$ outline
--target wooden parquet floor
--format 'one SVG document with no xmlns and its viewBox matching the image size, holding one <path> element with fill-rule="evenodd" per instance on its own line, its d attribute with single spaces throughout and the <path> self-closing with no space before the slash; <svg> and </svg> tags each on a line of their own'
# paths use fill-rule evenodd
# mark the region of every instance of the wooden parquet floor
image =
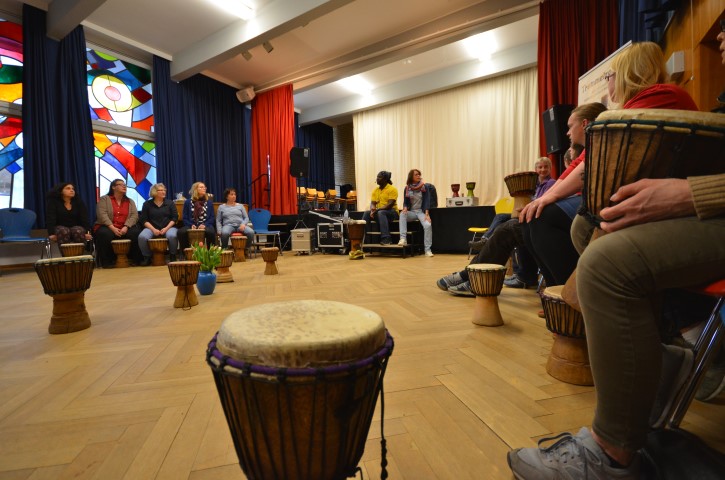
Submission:
<svg viewBox="0 0 725 480">
<path fill-rule="evenodd" d="M 93 324 L 88 330 L 65 335 L 48 335 L 47 328 L 53 305 L 32 269 L 5 273 L 0 279 L 0 480 L 83 479 L 243 479 L 205 355 L 206 345 L 228 313 L 250 305 L 292 299 L 331 299 L 359 305 L 381 314 L 396 343 L 385 379 L 385 427 L 390 479 L 511 479 L 505 456 L 510 447 L 533 446 L 538 438 L 590 424 L 595 402 L 594 389 L 565 384 L 546 375 L 545 362 L 553 339 L 536 313 L 541 304 L 533 290 L 504 289 L 499 300 L 506 326 L 495 328 L 477 327 L 470 322 L 473 299 L 452 297 L 436 288 L 434 280 L 467 264 L 465 255 L 437 255 L 433 258 L 370 257 L 358 262 L 339 255 L 295 256 L 289 252 L 278 260 L 279 276 L 264 276 L 262 258 L 232 265 L 235 283 L 219 284 L 213 296 L 199 296 L 200 304 L 188 311 L 172 308 L 175 292 L 166 267 L 96 270 L 85 301 Z M 723 398 L 713 404 L 694 403 L 682 425 L 721 451 L 725 451 Z M 380 414 L 377 410 L 361 465 L 366 478 L 380 478 Z"/>
</svg>

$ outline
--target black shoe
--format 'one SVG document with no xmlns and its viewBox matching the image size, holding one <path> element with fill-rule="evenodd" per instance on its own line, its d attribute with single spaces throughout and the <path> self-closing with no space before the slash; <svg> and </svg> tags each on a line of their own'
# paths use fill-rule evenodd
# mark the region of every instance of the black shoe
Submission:
<svg viewBox="0 0 725 480">
<path fill-rule="evenodd" d="M 380 244 L 383 245 L 390 245 L 392 242 L 390 237 L 385 238 L 381 239 Z"/>
<path fill-rule="evenodd" d="M 138 265 L 141 266 L 149 266 L 151 263 L 151 258 L 149 257 L 143 257 L 145 258 L 141 261 L 140 261 Z"/>
</svg>

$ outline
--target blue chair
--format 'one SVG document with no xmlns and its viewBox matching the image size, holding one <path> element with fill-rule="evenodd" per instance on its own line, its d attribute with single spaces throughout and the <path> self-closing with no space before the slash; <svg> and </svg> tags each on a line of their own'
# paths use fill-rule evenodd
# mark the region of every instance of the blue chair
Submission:
<svg viewBox="0 0 725 480">
<path fill-rule="evenodd" d="M 51 258 L 50 242 L 48 237 L 30 237 L 31 230 L 36 220 L 36 213 L 31 210 L 18 208 L 5 208 L 0 210 L 0 229 L 2 232 L 2 237 L 0 237 L 0 243 L 35 243 L 42 247 L 41 254 L 41 258 L 46 257 Z"/>
<path fill-rule="evenodd" d="M 257 208 L 249 210 L 249 217 L 255 233 L 254 247 L 258 247 L 261 245 L 267 246 L 271 243 L 272 246 L 279 246 L 280 254 L 282 254 L 282 250 L 281 239 L 279 230 L 268 230 L 269 223 L 271 218 L 271 212 L 265 209 Z M 268 242 L 267 236 L 273 236 L 272 242 Z M 265 236 L 265 241 L 261 241 L 261 236 Z"/>
</svg>

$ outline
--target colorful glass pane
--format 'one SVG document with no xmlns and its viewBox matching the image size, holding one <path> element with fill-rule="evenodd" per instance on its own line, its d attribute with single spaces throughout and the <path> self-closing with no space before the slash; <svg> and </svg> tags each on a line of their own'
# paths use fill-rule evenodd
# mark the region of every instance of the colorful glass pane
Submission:
<svg viewBox="0 0 725 480">
<path fill-rule="evenodd" d="M 137 128 L 154 132 L 151 75 L 150 71 L 96 50 L 87 49 L 86 65 L 87 69 L 87 83 L 91 118 L 129 127 Z"/>
<path fill-rule="evenodd" d="M 21 103 L 22 97 L 23 48 L 22 39 L 22 27 L 18 24 L 0 19 L 0 100 L 6 101 L 12 103 Z"/>
<path fill-rule="evenodd" d="M 15 207 L 24 207 L 24 183 L 22 122 L 19 118 L 0 116 L 0 208 Z"/>
<path fill-rule="evenodd" d="M 99 197 L 107 193 L 111 182 L 117 178 L 123 179 L 128 186 L 127 196 L 133 199 L 139 209 L 146 199 L 148 199 L 151 186 L 156 183 L 156 170 L 155 143 L 127 138 L 108 135 L 98 132 L 94 132 L 94 139 L 96 163 L 96 181 Z"/>
</svg>

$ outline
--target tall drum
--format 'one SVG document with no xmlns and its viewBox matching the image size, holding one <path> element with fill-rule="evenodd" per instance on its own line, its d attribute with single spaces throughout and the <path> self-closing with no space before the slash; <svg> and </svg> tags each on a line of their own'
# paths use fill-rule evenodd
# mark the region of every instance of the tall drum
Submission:
<svg viewBox="0 0 725 480">
<path fill-rule="evenodd" d="M 148 246 L 151 251 L 152 255 L 152 266 L 161 266 L 165 265 L 165 258 L 166 252 L 168 248 L 168 238 L 153 238 L 148 240 Z"/>
<path fill-rule="evenodd" d="M 276 265 L 276 261 L 278 257 L 279 251 L 279 247 L 267 247 L 261 249 L 261 254 L 263 259 L 265 263 L 265 268 L 264 275 L 278 275 L 278 270 Z"/>
<path fill-rule="evenodd" d="M 200 267 L 199 261 L 178 261 L 168 263 L 169 272 L 173 285 L 177 287 L 177 291 L 174 303 L 174 308 L 183 308 L 187 309 L 199 304 L 194 287 L 198 278 Z"/>
<path fill-rule="evenodd" d="M 536 190 L 536 183 L 538 179 L 538 174 L 533 171 L 525 171 L 512 174 L 504 177 L 504 181 L 509 191 L 510 196 L 514 198 L 514 204 L 513 211 L 516 213 L 520 212 L 527 204 L 531 202 L 533 196 Z"/>
<path fill-rule="evenodd" d="M 55 259 L 42 259 L 35 262 L 34 267 L 46 294 L 53 297 L 53 311 L 48 330 L 52 334 L 60 334 L 69 333 L 89 328 L 91 323 L 84 301 L 84 294 L 90 287 L 93 272 L 94 260 L 91 255 L 67 257 Z"/>
<path fill-rule="evenodd" d="M 350 246 L 349 259 L 353 260 L 362 259 L 364 258 L 364 253 L 362 250 L 362 242 L 365 234 L 366 220 L 351 220 L 347 225 L 349 239 L 350 241 Z"/>
<path fill-rule="evenodd" d="M 207 361 L 211 368 L 242 469 L 249 479 L 336 480 L 354 476 L 363 451 L 388 360 L 393 350 L 393 341 L 379 315 L 362 307 L 331 301 L 303 300 L 260 305 L 240 310 L 226 318 L 207 350 Z"/>
<path fill-rule="evenodd" d="M 472 323 L 483 326 L 498 326 L 503 325 L 503 321 L 498 304 L 497 298 L 502 289 L 506 271 L 506 267 L 498 264 L 474 264 L 466 266 L 466 271 L 468 272 L 471 291 L 476 295 Z"/>
<path fill-rule="evenodd" d="M 83 256 L 85 249 L 85 243 L 66 243 L 60 245 L 59 248 L 63 257 L 68 257 Z"/>
<path fill-rule="evenodd" d="M 217 282 L 220 283 L 234 282 L 233 276 L 230 267 L 232 266 L 234 257 L 234 252 L 229 250 L 221 251 L 220 259 L 220 263 L 218 267 L 216 267 L 217 278 Z"/>
<path fill-rule="evenodd" d="M 230 237 L 230 243 L 233 249 L 234 255 L 234 262 L 246 262 L 245 252 L 247 241 L 247 237 L 241 233 L 235 232 Z"/>
<path fill-rule="evenodd" d="M 189 228 L 187 231 L 189 244 L 197 247 L 200 243 L 205 244 L 205 229 L 193 229 Z"/>
<path fill-rule="evenodd" d="M 111 245 L 113 250 L 116 255 L 116 268 L 128 268 L 129 266 L 128 253 L 130 252 L 131 244 L 131 239 L 120 239 L 118 240 L 112 240 Z"/>
</svg>

